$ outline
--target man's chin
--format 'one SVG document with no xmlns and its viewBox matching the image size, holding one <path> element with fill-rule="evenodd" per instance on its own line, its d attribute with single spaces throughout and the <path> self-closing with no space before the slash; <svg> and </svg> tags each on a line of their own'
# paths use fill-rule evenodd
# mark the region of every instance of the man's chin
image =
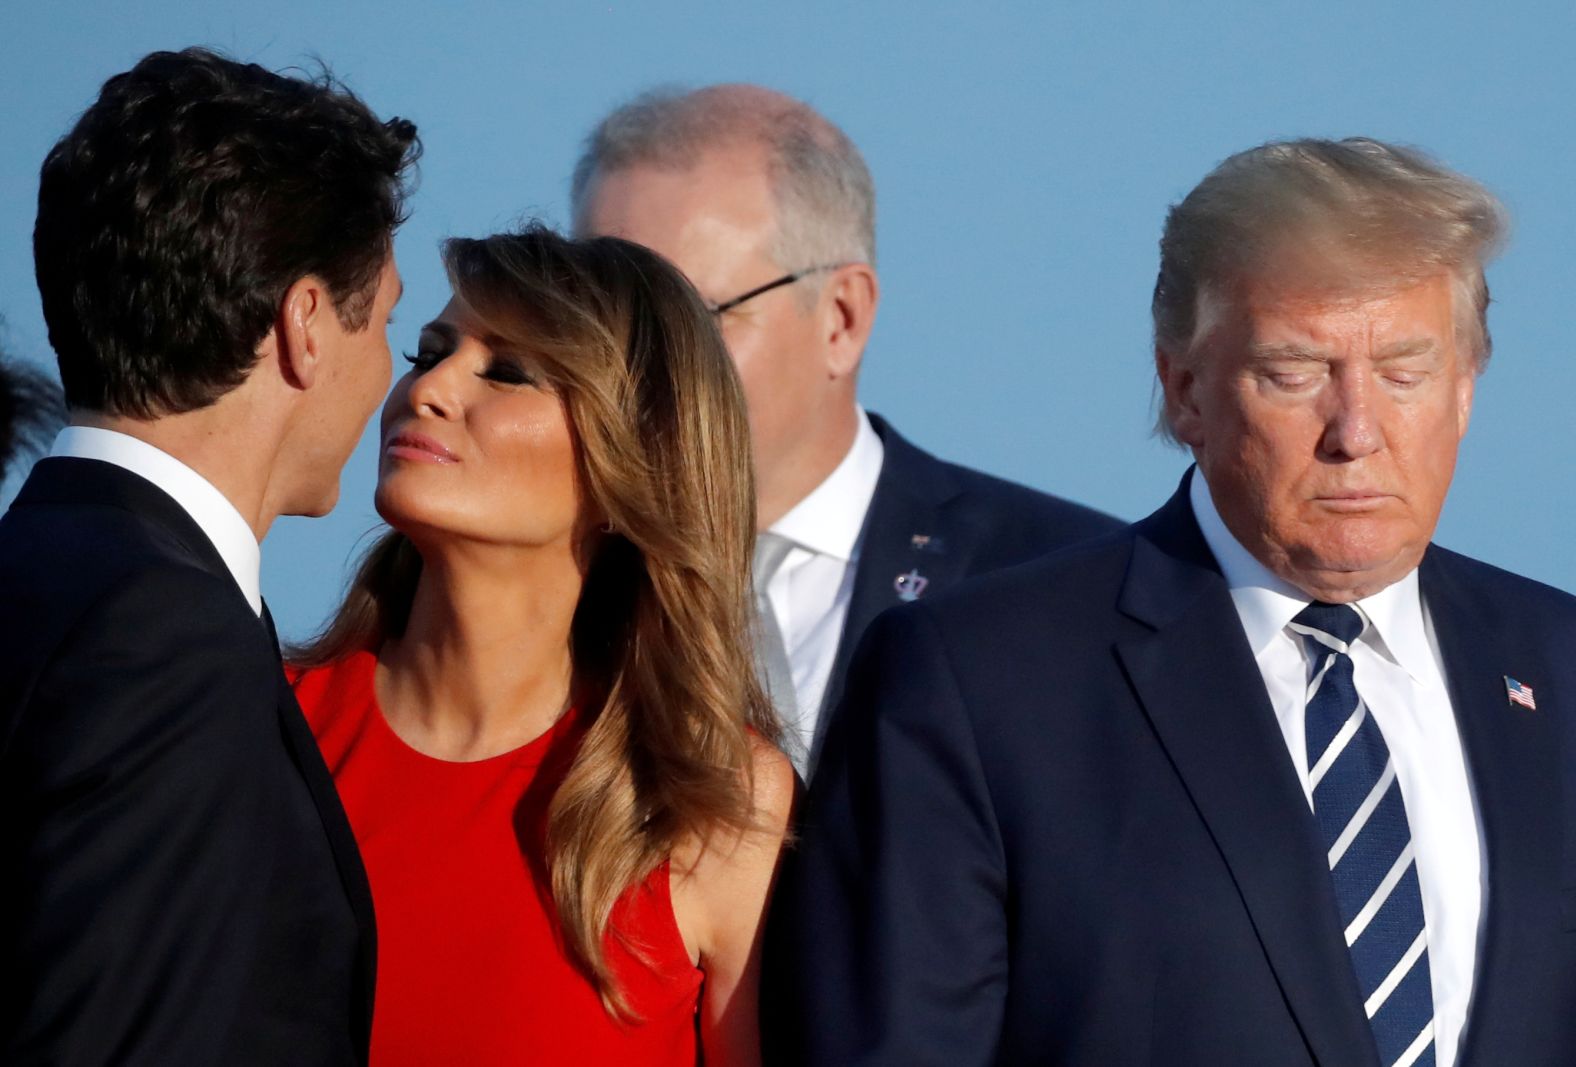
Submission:
<svg viewBox="0 0 1576 1067">
<path fill-rule="evenodd" d="M 1421 554 L 1402 550 L 1383 553 L 1343 553 L 1308 557 L 1291 565 L 1289 573 L 1280 576 L 1315 599 L 1331 603 L 1348 603 L 1371 596 L 1405 578 L 1420 562 Z"/>
<path fill-rule="evenodd" d="M 303 503 L 293 508 L 287 513 L 295 516 L 311 518 L 320 518 L 328 515 L 336 507 L 339 500 L 340 492 L 337 480 L 333 485 L 314 499 Z"/>
</svg>

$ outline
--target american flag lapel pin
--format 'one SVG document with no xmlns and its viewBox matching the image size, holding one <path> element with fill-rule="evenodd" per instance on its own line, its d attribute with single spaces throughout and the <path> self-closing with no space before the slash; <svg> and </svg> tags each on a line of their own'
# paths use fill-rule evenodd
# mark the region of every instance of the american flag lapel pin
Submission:
<svg viewBox="0 0 1576 1067">
<path fill-rule="evenodd" d="M 1506 686 L 1507 699 L 1511 703 L 1518 704 L 1530 710 L 1536 710 L 1533 688 L 1507 675 L 1504 679 Z"/>
</svg>

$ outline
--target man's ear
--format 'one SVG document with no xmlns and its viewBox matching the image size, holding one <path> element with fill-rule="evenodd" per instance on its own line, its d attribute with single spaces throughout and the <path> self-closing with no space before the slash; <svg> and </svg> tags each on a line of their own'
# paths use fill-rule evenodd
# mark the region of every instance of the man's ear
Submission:
<svg viewBox="0 0 1576 1067">
<path fill-rule="evenodd" d="M 869 264 L 855 263 L 838 268 L 822 294 L 820 305 L 827 346 L 828 361 L 827 370 L 831 378 L 851 377 L 857 370 L 872 329 L 879 297 L 879 283 L 874 269 Z"/>
<path fill-rule="evenodd" d="M 1177 357 L 1158 344 L 1154 350 L 1157 375 L 1162 391 L 1162 402 L 1167 421 L 1177 439 L 1187 446 L 1201 445 L 1201 420 L 1197 404 L 1196 388 L 1198 379 L 1192 363 L 1196 356 Z"/>
<path fill-rule="evenodd" d="M 303 390 L 311 388 L 321 370 L 322 344 L 326 318 L 334 316 L 335 312 L 324 282 L 314 275 L 307 275 L 297 280 L 287 289 L 279 308 L 274 329 L 281 373 L 292 386 Z"/>
</svg>

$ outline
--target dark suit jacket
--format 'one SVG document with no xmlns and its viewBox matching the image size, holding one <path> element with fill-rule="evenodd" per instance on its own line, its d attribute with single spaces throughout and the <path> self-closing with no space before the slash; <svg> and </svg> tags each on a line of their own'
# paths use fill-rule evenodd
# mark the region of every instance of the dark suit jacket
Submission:
<svg viewBox="0 0 1576 1067">
<path fill-rule="evenodd" d="M 789 856 L 776 896 L 765 961 L 766 1046 L 777 1063 L 926 1065 L 1031 1064 L 1191 1067 L 1379 1067 L 1340 927 L 1320 839 L 1225 583 L 1195 523 L 1184 488 L 1159 512 L 1128 530 L 886 614 L 870 630 L 828 734 L 798 853 Z M 1571 764 L 1576 695 L 1576 601 L 1568 595 L 1433 546 L 1420 567 L 1420 588 L 1435 627 L 1484 826 L 1489 880 L 1484 935 L 1460 1063 L 1476 1067 L 1534 1067 L 1576 1064 L 1576 783 Z M 1534 687 L 1536 711 L 1509 703 L 1504 675 Z"/>
<path fill-rule="evenodd" d="M 861 533 L 861 549 L 848 613 L 823 702 L 823 710 L 834 708 L 841 695 L 850 658 L 864 632 L 879 613 L 911 596 L 917 581 L 924 597 L 932 596 L 962 580 L 1027 561 L 1072 544 L 1120 529 L 1123 524 L 1114 518 L 1081 505 L 938 459 L 907 441 L 880 416 L 867 415 L 885 447 L 881 471 Z"/>
<path fill-rule="evenodd" d="M 283 677 L 270 622 L 256 617 L 202 529 L 169 497 L 146 480 L 108 464 L 76 458 L 41 460 L 0 525 L 0 919 L 0 1063 L 65 1065 L 347 1065 L 364 1063 L 370 1026 L 374 941 L 371 899 L 354 841 L 321 757 Z"/>
</svg>

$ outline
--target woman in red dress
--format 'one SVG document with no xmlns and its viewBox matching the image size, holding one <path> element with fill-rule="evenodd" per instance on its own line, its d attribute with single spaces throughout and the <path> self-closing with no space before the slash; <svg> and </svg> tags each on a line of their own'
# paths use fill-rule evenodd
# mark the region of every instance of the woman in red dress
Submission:
<svg viewBox="0 0 1576 1067">
<path fill-rule="evenodd" d="M 378 921 L 379 957 L 372 1066 L 757 1064 L 757 936 L 795 791 L 792 767 L 773 744 L 778 729 L 751 667 L 748 569 L 755 522 L 747 419 L 737 379 L 709 312 L 678 272 L 650 251 L 610 237 L 575 242 L 536 227 L 523 233 L 449 242 L 443 250 L 455 296 L 422 337 L 384 411 L 377 509 L 393 529 L 374 545 L 325 634 L 295 654 L 297 695 L 335 777 L 367 867 Z"/>
</svg>

